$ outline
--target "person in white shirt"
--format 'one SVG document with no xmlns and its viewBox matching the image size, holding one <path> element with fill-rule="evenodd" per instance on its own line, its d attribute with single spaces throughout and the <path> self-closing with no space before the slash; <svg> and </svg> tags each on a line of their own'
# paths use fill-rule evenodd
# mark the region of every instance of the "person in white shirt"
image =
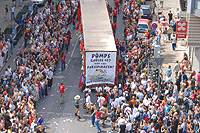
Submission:
<svg viewBox="0 0 200 133">
<path fill-rule="evenodd" d="M 172 48 L 174 52 L 176 48 L 177 39 L 174 34 L 173 37 L 171 38 Z"/>
<path fill-rule="evenodd" d="M 125 122 L 125 120 L 122 113 L 120 113 L 120 116 L 117 120 L 118 126 L 119 128 L 122 123 L 123 122 Z"/>
<path fill-rule="evenodd" d="M 15 6 L 13 4 L 11 8 L 10 7 L 11 13 L 11 22 L 14 18 L 15 21 L 15 13 L 14 15 L 15 11 Z"/>
<path fill-rule="evenodd" d="M 126 128 L 128 132 L 130 132 L 132 128 L 132 124 L 130 119 L 129 118 L 127 125 L 126 123 Z"/>
<path fill-rule="evenodd" d="M 134 115 L 134 114 L 131 110 L 130 114 L 131 113 L 129 116 L 129 118 L 133 124 L 135 118 Z"/>
<path fill-rule="evenodd" d="M 89 95 L 90 94 L 86 93 L 86 109 L 87 109 L 86 113 L 88 113 L 88 109 L 90 109 L 91 100 Z"/>
<path fill-rule="evenodd" d="M 143 103 L 146 105 L 144 106 L 148 106 L 150 104 L 150 100 L 149 100 L 147 95 L 145 95 L 145 97 L 143 101 Z"/>
<path fill-rule="evenodd" d="M 181 68 L 179 62 L 177 60 L 173 70 L 175 73 L 175 78 L 179 77 L 178 76 L 178 72 L 179 72 Z"/>
<path fill-rule="evenodd" d="M 106 90 L 107 93 L 110 88 L 107 84 L 104 88 L 103 86 L 104 90 Z"/>
<path fill-rule="evenodd" d="M 125 96 L 124 98 L 122 94 L 119 98 L 119 104 L 123 101 L 125 101 Z"/>
<path fill-rule="evenodd" d="M 99 104 L 99 108 L 102 107 L 103 103 L 105 99 L 103 96 L 103 93 L 100 93 L 100 96 L 97 101 Z"/>
<path fill-rule="evenodd" d="M 128 106 L 124 109 L 124 113 L 127 115 L 129 115 L 131 111 L 131 107 L 130 109 L 129 104 L 126 105 Z"/>
<path fill-rule="evenodd" d="M 144 77 L 141 81 L 141 83 L 144 87 L 145 89 L 147 85 L 147 82 Z"/>
<path fill-rule="evenodd" d="M 96 95 L 98 98 L 100 93 L 102 90 L 102 88 L 99 84 L 96 88 Z"/>
<path fill-rule="evenodd" d="M 119 98 L 117 97 L 116 96 L 115 101 L 116 106 L 117 106 L 121 103 L 119 103 Z"/>
</svg>

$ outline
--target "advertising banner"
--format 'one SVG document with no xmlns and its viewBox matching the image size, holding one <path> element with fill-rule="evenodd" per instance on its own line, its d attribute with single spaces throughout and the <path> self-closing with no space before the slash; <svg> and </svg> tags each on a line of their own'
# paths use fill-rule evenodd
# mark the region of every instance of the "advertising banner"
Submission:
<svg viewBox="0 0 200 133">
<path fill-rule="evenodd" d="M 187 34 L 187 21 L 177 21 L 176 30 L 176 38 L 186 38 Z"/>
<path fill-rule="evenodd" d="M 105 84 L 113 84 L 115 83 L 116 61 L 116 52 L 86 52 L 86 86 L 90 85 Z"/>
</svg>

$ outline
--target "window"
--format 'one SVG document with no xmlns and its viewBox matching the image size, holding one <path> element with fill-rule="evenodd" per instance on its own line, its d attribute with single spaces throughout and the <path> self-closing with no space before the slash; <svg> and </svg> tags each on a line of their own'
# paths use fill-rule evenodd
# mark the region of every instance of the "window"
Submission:
<svg viewBox="0 0 200 133">
<path fill-rule="evenodd" d="M 17 32 L 15 28 L 12 29 L 12 34 L 16 34 Z"/>
<path fill-rule="evenodd" d="M 6 28 L 4 32 L 4 34 L 11 34 L 12 33 L 12 29 L 10 28 Z"/>
<path fill-rule="evenodd" d="M 200 0 L 194 0 L 195 1 L 195 5 L 194 3 L 195 6 L 195 9 L 200 9 Z"/>
<path fill-rule="evenodd" d="M 149 14 L 150 12 L 150 10 L 148 9 L 143 9 L 143 14 Z"/>
<path fill-rule="evenodd" d="M 28 10 L 31 11 L 33 11 L 33 7 L 31 6 L 29 6 Z"/>
<path fill-rule="evenodd" d="M 141 28 L 148 29 L 148 25 L 146 24 L 138 24 L 138 28 Z"/>
</svg>

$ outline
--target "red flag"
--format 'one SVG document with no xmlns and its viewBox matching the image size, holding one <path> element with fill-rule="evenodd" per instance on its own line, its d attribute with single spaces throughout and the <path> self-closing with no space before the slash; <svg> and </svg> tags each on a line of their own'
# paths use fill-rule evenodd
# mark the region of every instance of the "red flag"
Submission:
<svg viewBox="0 0 200 133">
<path fill-rule="evenodd" d="M 77 24 L 76 30 L 79 30 L 80 22 Z"/>
<path fill-rule="evenodd" d="M 80 50 L 83 51 L 83 42 L 80 42 Z"/>
<path fill-rule="evenodd" d="M 148 120 L 148 115 L 147 114 L 145 118 L 144 119 L 146 123 Z"/>
<path fill-rule="evenodd" d="M 82 32 L 82 24 L 80 24 L 80 26 L 79 31 Z"/>
<path fill-rule="evenodd" d="M 80 3 L 78 1 L 78 9 L 77 13 L 78 21 L 81 22 L 81 12 L 80 7 Z"/>
<path fill-rule="evenodd" d="M 79 82 L 79 88 L 81 88 L 84 84 L 84 79 L 82 75 L 81 78 Z"/>
</svg>

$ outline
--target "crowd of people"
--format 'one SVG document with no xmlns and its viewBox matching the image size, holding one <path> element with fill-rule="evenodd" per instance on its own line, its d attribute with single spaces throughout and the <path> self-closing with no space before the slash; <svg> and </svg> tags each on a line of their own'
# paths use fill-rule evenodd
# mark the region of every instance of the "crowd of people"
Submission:
<svg viewBox="0 0 200 133">
<path fill-rule="evenodd" d="M 114 36 L 116 36 L 117 22 L 118 13 L 123 11 L 123 21 L 125 26 L 124 33 L 124 40 L 118 40 L 116 37 L 116 46 L 118 50 L 119 62 L 117 63 L 118 81 L 119 85 L 111 87 L 107 85 L 96 87 L 96 94 L 98 105 L 93 104 L 90 98 L 91 88 L 87 86 L 84 91 L 85 95 L 85 103 L 86 113 L 91 113 L 91 127 L 96 126 L 98 132 L 101 132 L 100 120 L 103 128 L 107 123 L 107 117 L 110 117 L 111 133 L 116 131 L 117 127 L 120 133 L 130 132 L 135 133 L 139 132 L 146 133 L 151 132 L 174 133 L 199 132 L 199 120 L 200 116 L 199 111 L 199 101 L 200 71 L 197 75 L 194 70 L 189 77 L 186 73 L 189 60 L 185 52 L 181 66 L 178 60 L 172 71 L 171 65 L 166 72 L 166 80 L 162 79 L 163 81 L 159 84 L 147 74 L 147 63 L 148 57 L 152 57 L 152 48 L 156 45 L 161 45 L 161 35 L 163 38 L 163 42 L 172 41 L 172 47 L 175 52 L 176 46 L 176 39 L 174 35 L 176 22 L 171 11 L 166 18 L 161 12 L 158 18 L 161 27 L 156 30 L 152 29 L 144 33 L 143 37 L 137 37 L 137 24 L 143 13 L 140 7 L 144 2 L 139 3 L 132 0 L 115 0 L 115 5 L 114 9 L 107 1 L 108 12 L 111 20 Z M 74 30 L 77 16 L 77 10 L 78 2 L 74 0 L 57 1 L 51 2 L 41 11 L 35 16 L 30 18 L 25 25 L 25 30 L 24 35 L 26 38 L 25 44 L 30 45 L 30 49 L 21 50 L 14 60 L 16 67 L 12 68 L 9 66 L 1 77 L 1 85 L 0 89 L 1 101 L 0 108 L 1 106 L 0 129 L 1 132 L 45 132 L 45 128 L 43 127 L 44 119 L 42 115 L 38 117 L 35 109 L 37 101 L 48 95 L 48 90 L 52 85 L 54 72 L 57 68 L 58 62 L 61 58 L 62 68 L 62 72 L 65 67 L 65 54 L 60 52 L 65 48 L 66 52 L 70 44 L 71 34 L 68 25 L 72 22 Z M 2 41 L 0 41 L 0 65 L 3 66 L 2 62 L 10 57 L 11 40 L 5 40 L 3 34 L 1 34 Z M 79 101 L 83 100 L 77 95 L 75 98 L 75 105 L 77 109 L 75 115 L 81 119 L 80 112 Z M 172 83 L 172 74 L 174 71 L 176 82 Z M 80 38 L 80 47 L 82 46 L 83 34 Z M 155 1 L 153 1 L 152 8 L 156 7 Z M 166 27 L 167 22 L 167 18 L 170 26 Z M 63 103 L 63 96 L 61 95 L 61 103 Z"/>
<path fill-rule="evenodd" d="M 185 52 L 184 55 L 183 60 L 177 61 L 174 68 L 169 65 L 167 71 L 162 73 L 165 75 L 166 79 L 162 79 L 159 85 L 157 81 L 147 74 L 147 64 L 148 58 L 153 56 L 152 48 L 156 45 L 160 45 L 168 41 L 172 41 L 172 48 L 175 50 L 176 37 L 173 35 L 176 31 L 176 21 L 170 10 L 167 18 L 160 11 L 158 21 L 161 27 L 156 30 L 152 29 L 144 33 L 144 37 L 137 37 L 137 24 L 143 13 L 140 7 L 142 3 L 137 2 L 130 0 L 125 0 L 122 6 L 122 0 L 115 0 L 114 2 L 115 7 L 113 7 L 107 1 L 108 12 L 113 30 L 114 36 L 116 36 L 117 21 L 118 13 L 123 12 L 123 19 L 125 27 L 124 32 L 124 40 L 118 40 L 116 37 L 116 45 L 118 52 L 119 61 L 117 65 L 118 79 L 118 85 L 114 86 L 102 85 L 96 87 L 97 105 L 94 104 L 96 101 L 91 101 L 90 97 L 91 91 L 91 87 L 86 87 L 84 91 L 85 95 L 85 104 L 87 111 L 85 112 L 91 114 L 92 127 L 96 126 L 97 132 L 101 132 L 101 126 L 111 125 L 111 129 L 108 133 L 120 132 L 121 133 L 139 133 L 137 132 L 145 133 L 154 132 L 165 133 L 183 133 L 190 132 L 199 133 L 199 121 L 200 117 L 199 112 L 199 105 L 200 95 L 199 97 L 200 70 L 198 74 L 194 71 L 189 75 L 187 72 L 189 65 L 189 58 Z M 175 81 L 173 83 L 172 76 L 173 72 Z M 106 122 L 110 116 L 110 124 Z M 156 6 L 155 1 L 153 1 L 154 9 Z M 100 122 L 103 124 L 100 126 Z"/>
<path fill-rule="evenodd" d="M 40 133 L 45 132 L 45 128 L 43 127 L 44 119 L 42 115 L 38 116 L 36 114 L 36 106 L 37 101 L 43 98 L 48 95 L 48 90 L 52 87 L 53 77 L 54 72 L 57 68 L 58 62 L 60 59 L 62 62 L 62 72 L 65 68 L 65 55 L 62 51 L 67 51 L 70 43 L 71 35 L 68 25 L 71 23 L 72 18 L 76 18 L 78 2 L 74 0 L 69 0 L 63 1 L 57 0 L 54 2 L 49 2 L 45 9 L 41 11 L 33 17 L 31 17 L 26 21 L 25 26 L 25 35 L 27 40 L 25 42 L 27 46 L 27 49 L 21 50 L 17 56 L 14 60 L 16 67 L 12 69 L 10 65 L 6 69 L 3 75 L 1 75 L 0 86 L 0 102 L 1 113 L 0 130 L 2 132 L 11 132 L 20 133 L 35 132 Z M 7 59 L 7 56 L 9 56 L 8 51 L 4 53 L 4 48 L 6 48 L 10 40 L 6 40 L 2 33 L 0 44 L 2 52 L 0 52 L 0 59 Z"/>
</svg>

